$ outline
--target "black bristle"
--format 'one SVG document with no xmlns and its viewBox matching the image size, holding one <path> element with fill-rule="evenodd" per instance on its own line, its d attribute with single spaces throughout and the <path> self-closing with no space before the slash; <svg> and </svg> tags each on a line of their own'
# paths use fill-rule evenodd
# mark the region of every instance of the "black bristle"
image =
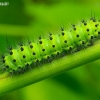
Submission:
<svg viewBox="0 0 100 100">
<path fill-rule="evenodd" d="M 3 60 L 5 57 L 4 55 L 1 56 Z"/>
<path fill-rule="evenodd" d="M 22 51 L 25 49 L 22 47 L 19 49 Z"/>
<path fill-rule="evenodd" d="M 51 37 L 52 33 L 50 32 L 48 32 Z"/>
<path fill-rule="evenodd" d="M 10 55 L 14 54 L 12 53 L 14 52 L 10 51 Z"/>
<path fill-rule="evenodd" d="M 51 40 L 54 38 L 50 37 L 50 41 Z"/>
<path fill-rule="evenodd" d="M 31 50 L 33 47 L 33 45 L 30 45 Z"/>
<path fill-rule="evenodd" d="M 64 31 L 64 27 L 61 27 L 61 31 Z"/>
<path fill-rule="evenodd" d="M 39 38 L 40 39 L 42 39 L 40 35 Z"/>
<path fill-rule="evenodd" d="M 80 22 L 84 23 L 87 21 L 83 20 Z"/>
<path fill-rule="evenodd" d="M 72 27 L 75 27 L 75 24 L 72 24 Z"/>
</svg>

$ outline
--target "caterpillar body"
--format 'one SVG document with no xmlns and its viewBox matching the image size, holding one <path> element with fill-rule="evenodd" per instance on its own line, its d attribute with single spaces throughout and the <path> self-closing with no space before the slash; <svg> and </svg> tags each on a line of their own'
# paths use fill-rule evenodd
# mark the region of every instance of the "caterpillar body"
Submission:
<svg viewBox="0 0 100 100">
<path fill-rule="evenodd" d="M 21 45 L 17 47 L 19 48 L 10 48 L 8 53 L 2 56 L 3 69 L 2 67 L 2 69 L 10 74 L 18 74 L 23 73 L 28 69 L 33 66 L 37 66 L 37 64 L 43 62 L 41 63 L 50 62 L 55 58 L 58 58 L 71 52 L 77 51 L 83 49 L 81 48 L 88 47 L 90 45 L 92 45 L 95 40 L 99 39 L 100 35 L 100 21 L 95 19 L 96 18 L 90 18 L 89 20 L 85 21 L 86 20 L 81 21 L 78 25 L 72 25 L 71 29 L 67 31 L 65 31 L 62 27 L 61 32 L 61 34 L 49 34 L 51 35 L 47 38 L 43 38 L 39 37 L 38 43 L 32 41 L 26 44 L 27 45 Z"/>
</svg>

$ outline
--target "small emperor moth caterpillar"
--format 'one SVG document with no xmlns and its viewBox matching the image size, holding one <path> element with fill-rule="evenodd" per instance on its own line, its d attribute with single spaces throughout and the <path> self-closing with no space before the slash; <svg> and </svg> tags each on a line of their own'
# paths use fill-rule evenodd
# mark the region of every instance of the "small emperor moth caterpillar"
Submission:
<svg viewBox="0 0 100 100">
<path fill-rule="evenodd" d="M 8 53 L 2 56 L 3 69 L 4 71 L 9 73 L 10 74 L 18 74 L 23 73 L 31 67 L 37 66 L 40 63 L 51 62 L 53 59 L 61 57 L 68 54 L 68 53 L 75 52 L 82 49 L 82 48 L 87 47 L 91 45 L 92 45 L 95 40 L 99 39 L 100 35 L 100 21 L 95 19 L 96 18 L 91 18 L 86 21 L 84 20 L 80 22 L 80 23 L 76 25 L 72 25 L 71 29 L 67 31 L 65 31 L 62 27 L 61 29 L 61 33 L 59 34 L 50 34 L 48 38 L 43 38 L 39 37 L 38 43 L 34 42 L 30 42 L 25 45 L 21 45 L 16 48 L 10 48 Z"/>
</svg>

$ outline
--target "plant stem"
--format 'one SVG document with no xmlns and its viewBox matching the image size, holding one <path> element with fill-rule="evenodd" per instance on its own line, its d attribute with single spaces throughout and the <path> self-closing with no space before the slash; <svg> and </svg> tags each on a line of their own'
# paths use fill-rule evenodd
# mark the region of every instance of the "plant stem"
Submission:
<svg viewBox="0 0 100 100">
<path fill-rule="evenodd" d="M 75 68 L 79 66 L 90 62 L 96 60 L 100 58 L 100 43 L 96 43 L 96 44 L 85 49 L 78 52 L 72 53 L 74 54 L 67 55 L 59 59 L 57 59 L 53 61 L 51 62 L 53 63 L 42 64 L 44 65 L 38 66 L 27 72 L 23 74 L 16 76 L 12 76 L 11 78 L 11 76 L 3 78 L 0 79 L 0 95 L 2 95 L 8 92 L 21 88 L 26 86 L 37 82 L 47 78 L 50 77 L 60 74 L 63 72 L 64 72 L 71 69 Z"/>
</svg>

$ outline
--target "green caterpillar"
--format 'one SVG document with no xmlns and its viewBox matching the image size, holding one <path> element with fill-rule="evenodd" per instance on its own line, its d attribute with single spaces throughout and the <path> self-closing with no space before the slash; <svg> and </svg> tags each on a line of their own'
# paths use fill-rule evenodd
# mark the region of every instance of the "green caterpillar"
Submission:
<svg viewBox="0 0 100 100">
<path fill-rule="evenodd" d="M 100 21 L 95 19 L 96 18 L 90 18 L 89 20 L 85 21 L 86 20 L 81 21 L 78 25 L 72 25 L 71 29 L 67 31 L 65 31 L 62 27 L 61 30 L 61 34 L 49 34 L 51 35 L 47 38 L 43 38 L 39 37 L 38 43 L 32 41 L 25 45 L 21 45 L 17 47 L 19 48 L 10 48 L 8 53 L 2 56 L 3 69 L 4 71 L 9 73 L 10 74 L 18 74 L 23 73 L 31 67 L 37 66 L 40 63 L 51 62 L 53 59 L 58 58 L 69 53 L 74 52 L 75 52 L 82 49 L 82 48 L 87 47 L 93 44 L 95 40 L 99 39 L 100 35 Z"/>
</svg>

